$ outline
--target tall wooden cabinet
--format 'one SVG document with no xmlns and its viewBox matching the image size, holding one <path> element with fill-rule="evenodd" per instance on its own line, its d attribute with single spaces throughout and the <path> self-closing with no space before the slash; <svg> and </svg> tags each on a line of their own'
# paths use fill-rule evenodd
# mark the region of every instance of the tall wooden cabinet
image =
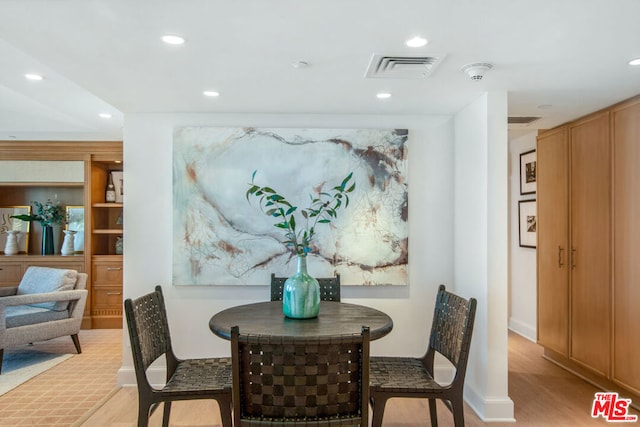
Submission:
<svg viewBox="0 0 640 427">
<path fill-rule="evenodd" d="M 571 338 L 570 343 L 570 358 L 602 375 L 607 375 L 609 367 L 610 308 L 610 219 L 611 164 L 609 130 L 609 111 L 589 117 L 569 126 L 570 158 L 570 311 Z"/>
<path fill-rule="evenodd" d="M 640 98 L 596 113 L 540 134 L 537 147 L 538 199 L 538 343 L 545 347 L 545 355 L 553 360 L 605 388 L 620 386 L 626 391 L 640 395 L 640 311 L 636 306 L 640 300 Z"/>
<path fill-rule="evenodd" d="M 633 391 L 640 396 L 640 212 L 640 99 L 634 99 L 612 109 L 613 167 L 613 299 L 614 313 L 613 317 L 612 376 L 613 381 Z"/>
<path fill-rule="evenodd" d="M 122 328 L 122 255 L 116 253 L 116 241 L 123 236 L 123 203 L 105 203 L 105 192 L 108 174 L 113 170 L 123 170 L 121 141 L 80 142 L 76 141 L 0 141 L 0 161 L 5 162 L 14 162 L 13 167 L 22 167 L 21 162 L 43 164 L 46 160 L 48 169 L 23 179 L 0 179 L 0 206 L 30 205 L 33 200 L 44 201 L 56 194 L 63 205 L 84 206 L 84 253 L 67 256 L 54 255 L 41 256 L 38 243 L 42 240 L 39 224 L 31 224 L 28 253 L 11 256 L 0 255 L 0 286 L 16 285 L 29 265 L 44 265 L 71 268 L 85 272 L 90 276 L 87 285 L 89 291 L 82 328 Z M 79 178 L 65 179 L 65 169 L 72 164 L 79 167 Z M 61 242 L 57 242 L 55 251 L 59 252 Z M 63 178 L 50 177 L 59 173 Z"/>
<path fill-rule="evenodd" d="M 564 126 L 539 136 L 537 144 L 537 198 L 538 230 L 546 230 L 542 232 L 538 231 L 537 252 L 538 274 L 538 308 L 537 324 L 538 343 L 567 357 L 569 353 L 569 272 L 568 259 L 569 237 L 569 175 L 568 171 L 569 159 L 568 126 Z"/>
</svg>

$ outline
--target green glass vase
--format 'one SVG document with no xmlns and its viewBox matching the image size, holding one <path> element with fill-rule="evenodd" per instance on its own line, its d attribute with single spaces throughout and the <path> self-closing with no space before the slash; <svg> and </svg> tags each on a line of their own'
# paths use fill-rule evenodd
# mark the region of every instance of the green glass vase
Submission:
<svg viewBox="0 0 640 427">
<path fill-rule="evenodd" d="M 298 256 L 297 270 L 296 274 L 288 278 L 285 282 L 283 290 L 283 312 L 286 317 L 297 319 L 304 319 L 317 317 L 320 306 L 320 294 L 318 281 L 307 273 L 307 261 L 306 256 Z"/>
</svg>

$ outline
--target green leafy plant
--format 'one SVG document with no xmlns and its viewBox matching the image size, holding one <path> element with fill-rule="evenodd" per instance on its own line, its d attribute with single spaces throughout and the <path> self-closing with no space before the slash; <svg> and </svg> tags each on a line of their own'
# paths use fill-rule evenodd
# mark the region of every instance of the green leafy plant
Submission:
<svg viewBox="0 0 640 427">
<path fill-rule="evenodd" d="M 58 203 L 54 204 L 49 198 L 45 204 L 37 201 L 30 202 L 34 205 L 36 213 L 28 215 L 23 214 L 10 216 L 14 218 L 24 221 L 37 221 L 43 226 L 50 226 L 56 224 L 63 224 L 65 221 L 65 213 L 63 208 Z"/>
<path fill-rule="evenodd" d="M 356 186 L 355 182 L 350 183 L 354 172 L 349 173 L 340 184 L 331 188 L 328 192 L 320 191 L 314 195 L 310 193 L 310 203 L 307 208 L 301 209 L 291 204 L 285 197 L 269 186 L 261 186 L 254 183 L 257 170 L 252 173 L 252 179 L 246 194 L 247 202 L 251 202 L 250 197 L 259 198 L 260 207 L 264 213 L 276 219 L 274 226 L 283 230 L 285 234 L 284 244 L 292 249 L 297 255 L 304 256 L 311 251 L 311 243 L 316 233 L 316 224 L 327 224 L 337 218 L 337 211 L 341 208 L 347 208 L 349 204 L 349 194 L 355 190 Z M 303 218 L 295 220 L 298 214 Z"/>
</svg>

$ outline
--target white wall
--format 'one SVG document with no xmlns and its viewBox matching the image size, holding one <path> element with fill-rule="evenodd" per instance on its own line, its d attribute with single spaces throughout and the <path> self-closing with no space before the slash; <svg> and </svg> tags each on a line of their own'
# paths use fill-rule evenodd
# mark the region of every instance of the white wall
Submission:
<svg viewBox="0 0 640 427">
<path fill-rule="evenodd" d="M 454 262 L 455 292 L 465 297 L 475 297 L 478 301 L 473 339 L 465 384 L 465 398 L 484 421 L 513 421 L 513 403 L 508 396 L 507 288 L 508 254 L 508 193 L 507 189 L 508 161 L 506 120 L 507 114 L 507 104 L 506 93 L 486 93 L 455 116 L 455 138 L 454 161 L 455 166 L 454 239 Z"/>
<path fill-rule="evenodd" d="M 519 334 L 532 341 L 536 342 L 537 320 L 536 249 L 519 247 L 519 237 L 518 200 L 536 199 L 536 194 L 520 195 L 520 154 L 536 148 L 536 139 L 537 131 L 532 132 L 509 142 L 510 169 L 510 264 L 509 297 L 510 303 L 509 328 Z"/>
<path fill-rule="evenodd" d="M 212 314 L 235 305 L 267 300 L 269 295 L 268 285 L 255 287 L 211 286 L 190 286 L 176 287 L 171 285 L 172 237 L 172 138 L 174 126 L 220 126 L 359 128 L 409 128 L 409 287 L 343 287 L 343 300 L 373 307 L 388 313 L 394 321 L 394 329 L 389 335 L 372 343 L 372 354 L 421 356 L 425 350 L 438 284 L 443 283 L 467 296 L 478 297 L 482 312 L 476 328 L 474 363 L 470 365 L 469 374 L 474 380 L 474 403 L 480 415 L 500 419 L 512 419 L 513 410 L 504 409 L 505 402 L 511 402 L 506 395 L 507 362 L 506 297 L 506 263 L 497 255 L 487 256 L 488 251 L 498 247 L 497 253 L 506 255 L 506 203 L 502 206 L 502 198 L 506 200 L 506 95 L 502 97 L 484 97 L 455 119 L 455 138 L 453 118 L 445 116 L 295 115 L 185 114 L 130 114 L 125 117 L 124 142 L 125 181 L 127 186 L 125 200 L 124 297 L 135 297 L 151 291 L 156 284 L 161 284 L 165 293 L 174 347 L 180 357 L 229 356 L 229 343 L 212 335 L 207 326 Z M 122 367 L 117 381 L 122 385 L 135 383 L 128 339 L 125 333 Z M 477 245 L 476 233 L 455 241 L 463 248 L 461 252 L 454 247 L 454 232 L 464 231 L 465 227 L 454 227 L 454 218 L 464 224 L 476 225 L 481 239 Z M 456 196 L 454 212 L 454 169 L 459 176 L 459 168 L 466 168 L 465 181 L 469 187 Z M 497 292 L 486 284 L 488 280 L 500 275 L 504 269 L 504 299 L 501 279 L 496 281 Z M 473 273 L 482 272 L 480 282 L 466 279 L 463 273 L 470 268 Z M 502 178 L 505 190 L 487 191 L 497 177 Z M 492 214 L 497 222 L 505 225 L 505 233 L 493 233 Z M 487 319 L 488 299 L 495 296 L 495 313 Z M 469 148 L 467 155 L 454 157 L 454 140 L 457 150 Z M 487 161 L 495 136 L 498 152 Z M 491 201 L 489 210 L 487 200 L 496 194 L 499 202 Z M 504 312 L 504 325 L 495 321 Z M 498 378 L 499 386 L 497 391 L 491 374 Z M 456 281 L 454 285 L 454 260 L 460 264 L 455 268 Z M 487 173 L 494 162 L 496 172 Z M 462 204 L 459 196 L 471 198 Z M 274 159 L 274 167 L 283 159 Z M 466 209 L 461 216 L 458 209 Z"/>
</svg>

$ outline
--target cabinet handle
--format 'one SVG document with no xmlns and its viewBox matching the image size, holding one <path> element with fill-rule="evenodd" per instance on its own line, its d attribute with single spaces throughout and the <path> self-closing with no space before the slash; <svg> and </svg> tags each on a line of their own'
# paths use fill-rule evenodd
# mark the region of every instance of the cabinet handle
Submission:
<svg viewBox="0 0 640 427">
<path fill-rule="evenodd" d="M 564 249 L 560 246 L 558 246 L 558 267 L 561 268 L 564 266 L 563 259 Z"/>
<path fill-rule="evenodd" d="M 572 248 L 571 261 L 571 268 L 574 269 L 576 268 L 576 261 L 575 263 L 576 254 L 577 250 L 574 248 Z"/>
<path fill-rule="evenodd" d="M 109 296 L 116 295 L 121 295 L 121 292 L 107 292 L 108 297 Z"/>
<path fill-rule="evenodd" d="M 109 271 L 118 271 L 123 269 L 120 267 L 107 267 L 106 270 Z"/>
</svg>

